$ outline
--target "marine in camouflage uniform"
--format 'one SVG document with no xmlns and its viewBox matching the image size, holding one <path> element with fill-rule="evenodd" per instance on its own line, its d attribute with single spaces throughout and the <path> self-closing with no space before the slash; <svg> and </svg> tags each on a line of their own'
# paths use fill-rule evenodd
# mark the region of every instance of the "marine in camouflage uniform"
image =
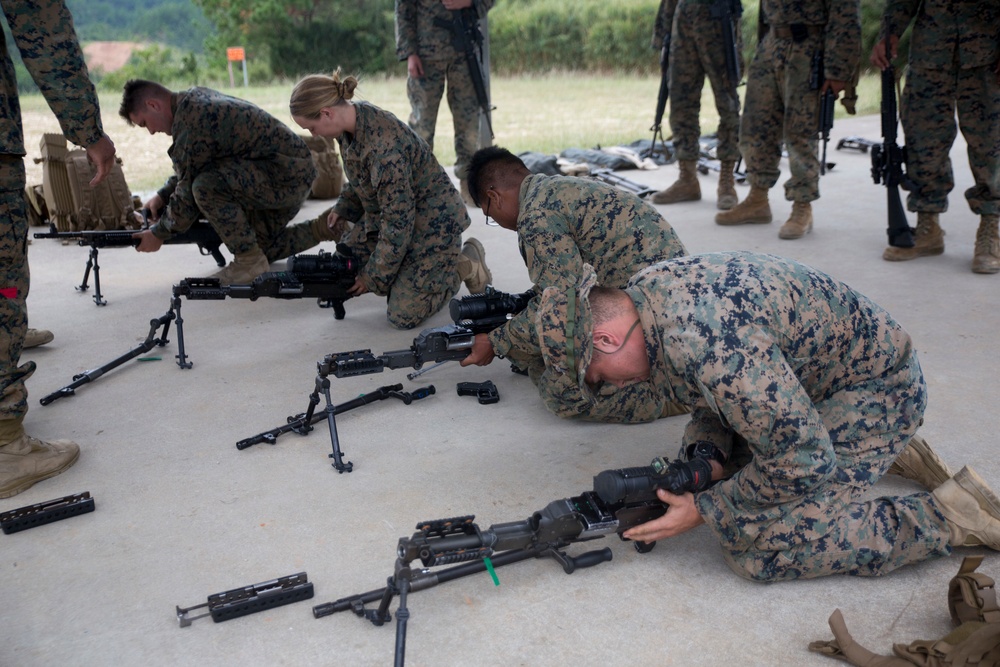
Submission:
<svg viewBox="0 0 1000 667">
<path fill-rule="evenodd" d="M 153 234 L 162 240 L 184 231 L 201 218 L 206 218 L 232 253 L 239 256 L 259 247 L 270 263 L 317 245 L 322 239 L 317 237 L 310 221 L 287 227 L 307 197 L 317 172 L 309 150 L 303 139 L 281 122 L 254 104 L 202 87 L 171 94 L 173 144 L 168 150 L 175 172 L 157 193 L 168 204 L 166 213 L 152 228 Z"/>
<path fill-rule="evenodd" d="M 333 211 L 355 225 L 340 239 L 362 262 L 360 277 L 369 291 L 388 298 L 387 316 L 391 325 L 403 329 L 413 328 L 441 309 L 459 289 L 461 282 L 458 266 L 462 243 L 461 234 L 471 223 L 466 206 L 427 144 L 392 114 L 366 102 L 354 103 L 358 123 L 353 135 L 346 133 L 338 139 L 348 180 Z"/>
<path fill-rule="evenodd" d="M 907 173 L 917 186 L 907 197 L 908 209 L 918 213 L 915 248 L 886 248 L 884 258 L 894 262 L 944 252 L 943 234 L 937 215 L 948 210 L 948 195 L 955 185 L 949 154 L 957 133 L 955 113 L 967 144 L 969 162 L 975 185 L 964 192 L 971 210 L 981 217 L 973 261 L 973 271 L 980 273 L 1000 273 L 1000 235 L 997 230 L 1000 213 L 1000 5 L 994 0 L 892 0 L 886 4 L 884 25 L 888 23 L 894 43 L 912 21 L 913 27 L 906 81 L 901 102 L 901 118 L 907 145 Z M 882 40 L 873 52 L 873 62 L 886 51 Z"/>
<path fill-rule="evenodd" d="M 399 60 L 408 61 L 407 93 L 411 106 L 409 126 L 433 148 L 439 106 L 446 87 L 448 103 L 454 123 L 455 175 L 464 183 L 469 161 L 479 146 L 479 119 L 480 109 L 464 52 L 457 50 L 454 44 L 452 28 L 455 12 L 446 8 L 444 0 L 395 0 L 396 53 Z M 481 20 L 493 6 L 493 0 L 453 0 L 452 4 L 472 8 Z M 423 74 L 415 76 L 409 60 L 415 57 Z"/>
<path fill-rule="evenodd" d="M 779 232 L 779 238 L 797 239 L 811 231 L 813 220 L 811 202 L 819 198 L 819 160 L 816 152 L 820 95 L 826 87 L 838 94 L 854 76 L 858 64 L 861 38 L 858 0 L 761 0 L 760 7 L 765 31 L 749 69 L 740 132 L 740 149 L 747 167 L 747 177 L 751 190 L 746 199 L 733 209 L 716 215 L 716 223 L 724 225 L 772 222 L 767 191 L 778 182 L 783 141 L 787 152 L 791 176 L 785 184 L 785 198 L 793 203 L 791 215 Z"/>
<path fill-rule="evenodd" d="M 636 275 L 625 290 L 640 322 L 650 379 L 663 394 L 693 408 L 680 451 L 705 442 L 730 456 L 735 433 L 746 441 L 753 460 L 730 476 L 693 496 L 694 507 L 721 542 L 728 565 L 741 576 L 757 580 L 777 580 L 839 574 L 877 576 L 904 565 L 951 553 L 951 533 L 940 502 L 930 493 L 866 500 L 860 497 L 883 475 L 917 429 L 926 406 L 926 387 L 912 342 L 904 330 L 878 305 L 825 274 L 784 258 L 741 252 L 696 255 L 660 263 Z M 595 347 L 589 296 L 594 274 L 587 272 L 579 290 L 566 295 L 545 291 L 537 322 L 548 373 L 583 386 Z M 572 334 L 567 334 L 569 320 L 575 320 Z"/>
<path fill-rule="evenodd" d="M 0 227 L 0 404 L 0 498 L 16 494 L 38 481 L 59 473 L 74 463 L 79 455 L 79 446 L 67 441 L 43 442 L 25 435 L 22 423 L 27 410 L 26 380 L 36 370 L 34 361 L 19 365 L 27 324 L 26 298 L 29 291 L 29 271 L 27 257 L 27 209 L 24 197 L 25 192 L 24 145 L 16 76 L 5 38 L 0 36 Z M 87 148 L 90 156 L 94 146 L 107 144 L 107 163 L 98 167 L 109 170 L 114 153 L 113 145 L 103 132 L 98 98 L 88 75 L 69 11 L 62 0 L 2 0 L 0 3 L 25 66 L 59 121 L 63 133 L 73 143 Z"/>
<path fill-rule="evenodd" d="M 653 203 L 664 204 L 701 199 L 696 169 L 700 151 L 699 139 L 701 134 L 699 118 L 704 80 L 708 76 L 719 115 L 717 157 L 720 161 L 720 178 L 718 190 L 718 209 L 729 210 L 737 203 L 733 172 L 740 155 L 738 143 L 740 105 L 736 82 L 727 73 L 725 53 L 731 46 L 724 43 L 721 20 L 712 16 L 713 5 L 719 0 L 661 0 L 653 35 L 653 48 L 659 52 L 667 39 L 669 44 L 670 113 L 669 121 L 681 177 L 669 188 L 654 195 Z M 739 35 L 738 21 L 733 33 Z"/>
<path fill-rule="evenodd" d="M 470 189 L 485 213 L 488 205 L 499 225 L 517 232 L 520 253 L 527 266 L 534 291 L 539 295 L 547 286 L 570 290 L 577 282 L 586 263 L 594 267 L 601 285 L 624 287 L 632 275 L 653 263 L 688 254 L 672 227 L 655 208 L 633 194 L 594 179 L 531 174 L 522 161 L 504 148 L 488 147 L 474 154 L 470 176 Z M 622 391 L 608 386 L 599 401 L 582 413 L 572 408 L 559 414 L 564 417 L 580 417 L 596 421 L 645 422 L 678 413 L 678 406 L 666 402 L 649 384 Z M 544 366 L 534 324 L 538 298 L 534 298 L 505 324 L 477 337 L 490 343 L 489 360 L 494 354 L 510 359 L 515 366 L 526 370 L 536 384 Z M 517 190 L 516 221 L 511 221 L 504 205 L 492 206 L 488 197 L 513 193 L 512 185 Z M 498 175 L 502 171 L 511 170 L 513 181 Z M 521 174 L 520 187 L 514 185 Z"/>
</svg>

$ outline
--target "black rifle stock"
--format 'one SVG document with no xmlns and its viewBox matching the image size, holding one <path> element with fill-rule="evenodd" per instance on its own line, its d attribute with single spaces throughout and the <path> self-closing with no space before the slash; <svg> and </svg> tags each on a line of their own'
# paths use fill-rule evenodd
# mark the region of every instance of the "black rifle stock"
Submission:
<svg viewBox="0 0 1000 667">
<path fill-rule="evenodd" d="M 34 238 L 39 239 L 52 238 L 77 241 L 79 246 L 87 246 L 91 248 L 81 284 L 75 288 L 79 291 L 86 291 L 89 287 L 88 282 L 92 269 L 94 278 L 95 292 L 93 299 L 98 306 L 107 305 L 101 293 L 100 276 L 98 257 L 100 248 L 115 247 L 137 247 L 141 241 L 133 236 L 148 228 L 144 225 L 141 229 L 131 230 L 95 230 L 60 232 L 52 224 L 48 233 L 35 233 Z M 221 252 L 222 240 L 208 222 L 198 221 L 187 230 L 164 241 L 166 245 L 195 244 L 203 256 L 211 255 L 219 267 L 226 267 L 226 261 Z M 148 210 L 144 210 L 144 220 L 148 214 Z"/>
<path fill-rule="evenodd" d="M 451 23 L 436 19 L 435 23 L 450 30 L 452 34 L 452 42 L 455 49 L 464 55 L 477 101 L 490 133 L 490 139 L 494 138 L 491 119 L 492 106 L 489 97 L 489 92 L 486 85 L 486 79 L 483 69 L 483 37 L 479 24 L 479 18 L 475 9 L 470 7 L 451 11 L 453 17 Z"/>
<path fill-rule="evenodd" d="M 883 142 L 871 148 L 872 167 L 871 171 L 874 184 L 885 184 L 887 195 L 887 210 L 888 220 L 887 233 L 889 246 L 910 248 L 915 246 L 914 229 L 909 226 L 899 192 L 900 188 L 911 191 L 916 191 L 916 185 L 905 173 L 903 167 L 906 160 L 905 147 L 898 146 L 897 131 L 897 110 L 895 84 L 895 69 L 891 64 L 881 72 L 881 126 Z M 885 40 L 887 52 L 890 33 L 887 29 Z"/>
<path fill-rule="evenodd" d="M 414 535 L 399 539 L 394 570 L 385 587 L 315 606 L 312 613 L 317 618 L 348 610 L 380 627 L 391 620 L 390 605 L 394 596 L 399 598 L 396 620 L 395 666 L 402 667 L 405 656 L 406 624 L 410 615 L 406 605 L 408 594 L 467 576 L 531 558 L 549 557 L 558 562 L 567 574 L 611 560 L 613 555 L 611 548 L 589 551 L 573 557 L 563 550 L 570 545 L 624 532 L 630 528 L 662 516 L 668 508 L 656 498 L 655 490 L 664 485 L 662 477 L 651 466 L 605 471 L 594 477 L 594 489 L 577 496 L 554 501 L 522 521 L 494 524 L 484 530 L 476 526 L 473 515 L 418 523 Z M 635 548 L 642 554 L 651 550 L 654 545 L 635 541 Z M 364 605 L 378 601 L 378 608 L 369 610 Z M 429 569 L 438 566 L 452 566 L 436 571 Z M 424 568 L 413 566 L 418 559 Z"/>
<path fill-rule="evenodd" d="M 742 76 L 740 65 L 738 30 L 743 11 L 741 0 L 716 0 L 711 7 L 711 16 L 719 21 L 722 34 L 722 45 L 725 50 L 725 63 L 728 77 L 733 87 L 739 86 Z"/>
</svg>

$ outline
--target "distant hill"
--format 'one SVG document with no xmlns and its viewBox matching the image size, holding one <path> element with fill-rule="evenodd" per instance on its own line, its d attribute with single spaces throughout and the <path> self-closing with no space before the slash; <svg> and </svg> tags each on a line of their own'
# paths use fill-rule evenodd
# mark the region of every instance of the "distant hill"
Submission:
<svg viewBox="0 0 1000 667">
<path fill-rule="evenodd" d="M 67 0 L 67 4 L 74 17 L 74 23 L 81 42 L 102 41 L 124 41 L 155 42 L 197 53 L 202 53 L 204 39 L 215 30 L 200 11 L 190 0 Z"/>
</svg>

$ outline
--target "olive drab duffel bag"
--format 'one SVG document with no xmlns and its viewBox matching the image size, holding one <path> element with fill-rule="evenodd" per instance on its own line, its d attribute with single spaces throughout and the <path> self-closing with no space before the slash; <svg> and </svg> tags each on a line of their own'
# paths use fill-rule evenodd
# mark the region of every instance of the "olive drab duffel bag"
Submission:
<svg viewBox="0 0 1000 667">
<path fill-rule="evenodd" d="M 97 186 L 91 187 L 90 183 L 96 171 L 87 158 L 86 151 L 82 149 L 68 149 L 65 137 L 60 134 L 44 134 L 40 142 L 41 157 L 34 160 L 43 164 L 43 179 L 42 188 L 49 219 L 59 231 L 110 230 L 137 227 L 134 215 L 135 203 L 125 179 L 120 160 L 116 158 L 107 177 Z"/>
<path fill-rule="evenodd" d="M 950 582 L 948 593 L 948 606 L 955 629 L 943 638 L 936 640 L 919 640 L 906 644 L 893 644 L 893 656 L 883 656 L 874 653 L 856 643 L 849 633 L 840 610 L 835 610 L 829 621 L 835 640 L 811 642 L 809 650 L 846 661 L 861 667 L 989 667 L 1000 666 L 1000 614 L 993 579 L 985 574 L 974 572 L 983 560 L 982 556 L 964 557 L 958 574 Z"/>
</svg>

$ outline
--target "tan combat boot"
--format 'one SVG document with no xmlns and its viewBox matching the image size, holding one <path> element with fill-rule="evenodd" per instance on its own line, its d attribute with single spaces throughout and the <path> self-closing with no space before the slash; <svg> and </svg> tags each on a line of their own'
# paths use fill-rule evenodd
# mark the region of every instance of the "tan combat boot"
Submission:
<svg viewBox="0 0 1000 667">
<path fill-rule="evenodd" d="M 947 522 L 951 537 L 950 542 L 951 546 L 986 546 L 995 550 L 1000 550 L 1000 500 L 973 469 L 965 466 L 955 476 L 931 492 Z"/>
<path fill-rule="evenodd" d="M 26 349 L 44 345 L 54 340 L 54 335 L 51 331 L 28 328 L 25 337 L 23 345 L 23 349 Z"/>
<path fill-rule="evenodd" d="M 327 241 L 339 242 L 344 232 L 348 230 L 349 226 L 349 222 L 339 217 L 333 228 L 328 225 L 328 219 L 333 210 L 332 206 L 311 222 L 312 231 L 317 243 Z"/>
<path fill-rule="evenodd" d="M 980 225 L 977 232 L 972 268 L 973 272 L 983 274 L 994 274 L 1000 272 L 1000 229 L 1000 215 L 982 215 Z"/>
<path fill-rule="evenodd" d="M 470 191 L 468 187 L 468 183 L 466 179 L 460 179 L 460 186 L 459 188 L 462 199 L 465 204 L 470 207 L 477 207 L 471 195 Z"/>
<path fill-rule="evenodd" d="M 254 246 L 250 251 L 235 255 L 234 259 L 224 268 L 211 276 L 219 279 L 221 286 L 228 286 L 234 284 L 249 284 L 257 277 L 269 270 L 269 262 L 258 246 Z"/>
<path fill-rule="evenodd" d="M 715 216 L 715 222 L 720 225 L 728 226 L 746 224 L 764 224 L 772 222 L 772 215 L 768 200 L 768 190 L 751 185 L 750 192 L 744 201 L 734 206 L 731 210 L 720 213 Z"/>
<path fill-rule="evenodd" d="M 464 243 L 459 257 L 458 268 L 459 275 L 471 294 L 479 294 L 484 292 L 487 285 L 492 283 L 492 274 L 485 262 L 485 250 L 481 243 L 476 238 L 470 238 Z"/>
<path fill-rule="evenodd" d="M 813 223 L 813 219 L 810 202 L 795 202 L 793 204 L 791 213 L 788 219 L 779 230 L 778 236 L 782 239 L 796 239 L 800 238 L 811 231 Z"/>
<path fill-rule="evenodd" d="M 731 210 L 738 202 L 738 197 L 735 188 L 734 170 L 736 162 L 732 161 L 722 161 L 720 165 L 720 172 L 717 190 L 717 209 L 724 211 Z"/>
<path fill-rule="evenodd" d="M 918 212 L 917 224 L 915 232 L 915 245 L 911 248 L 900 248 L 893 246 L 888 246 L 883 253 L 883 259 L 887 261 L 906 261 L 925 256 L 938 255 L 944 253 L 944 232 L 939 225 L 939 218 L 938 213 Z"/>
<path fill-rule="evenodd" d="M 953 473 L 947 465 L 931 448 L 929 444 L 922 437 L 914 435 L 906 446 L 889 468 L 888 472 L 919 483 L 929 490 L 936 489 L 952 477 Z"/>
<path fill-rule="evenodd" d="M 669 204 L 687 201 L 696 201 L 701 199 L 700 185 L 698 181 L 695 161 L 679 161 L 680 173 L 678 179 L 666 189 L 654 194 L 652 200 L 654 204 Z"/>
<path fill-rule="evenodd" d="M 13 431 L 14 437 L 5 444 L 0 445 L 0 498 L 11 497 L 27 489 L 38 482 L 61 473 L 73 465 L 79 456 L 79 446 L 70 440 L 58 440 L 47 442 L 26 435 L 18 420 L 15 424 L 6 419 L 7 423 L 1 429 L 5 431 Z"/>
</svg>

